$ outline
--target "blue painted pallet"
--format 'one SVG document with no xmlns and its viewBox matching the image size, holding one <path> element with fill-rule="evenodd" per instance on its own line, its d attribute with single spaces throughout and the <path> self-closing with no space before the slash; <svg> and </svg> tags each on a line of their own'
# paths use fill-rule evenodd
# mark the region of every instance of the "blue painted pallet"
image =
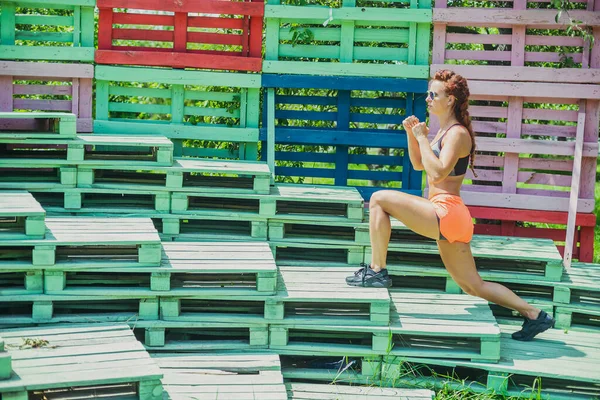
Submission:
<svg viewBox="0 0 600 400">
<path fill-rule="evenodd" d="M 260 137 L 263 142 L 263 157 L 278 177 L 295 178 L 309 178 L 309 183 L 324 183 L 339 186 L 355 186 L 366 201 L 372 193 L 382 188 L 391 188 L 417 195 L 421 194 L 421 172 L 413 169 L 408 156 L 406 135 L 401 126 L 402 120 L 411 114 L 425 121 L 427 80 L 405 79 L 264 74 L 262 78 L 263 87 L 267 88 L 264 95 L 263 126 Z M 304 151 L 286 149 L 286 145 L 304 145 Z M 300 89 L 309 94 L 299 94 Z M 310 178 L 318 180 L 310 182 Z"/>
</svg>

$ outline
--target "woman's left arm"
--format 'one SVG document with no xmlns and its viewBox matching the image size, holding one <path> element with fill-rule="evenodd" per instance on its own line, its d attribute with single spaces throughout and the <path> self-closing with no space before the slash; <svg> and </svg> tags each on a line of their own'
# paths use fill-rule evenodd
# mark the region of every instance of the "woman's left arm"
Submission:
<svg viewBox="0 0 600 400">
<path fill-rule="evenodd" d="M 464 134 L 469 135 L 468 131 L 461 127 L 452 128 L 445 136 L 441 152 L 439 158 L 434 154 L 427 136 L 428 130 L 424 123 L 422 123 L 413 128 L 413 133 L 417 139 L 421 153 L 423 166 L 426 173 L 433 183 L 437 183 L 445 179 L 450 173 L 458 161 L 461 153 L 465 151 L 465 143 L 470 144 L 470 136 L 468 142 L 465 142 Z"/>
</svg>

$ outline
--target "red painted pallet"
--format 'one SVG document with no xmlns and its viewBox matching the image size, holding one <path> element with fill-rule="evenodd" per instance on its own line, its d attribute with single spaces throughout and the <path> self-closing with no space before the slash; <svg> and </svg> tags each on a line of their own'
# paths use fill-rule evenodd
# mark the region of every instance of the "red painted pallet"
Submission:
<svg viewBox="0 0 600 400">
<path fill-rule="evenodd" d="M 98 0 L 97 5 L 100 11 L 98 45 L 95 57 L 96 63 L 109 64 L 155 66 L 164 66 L 178 68 L 202 68 L 222 70 L 261 71 L 262 30 L 264 11 L 264 0 L 248 0 L 242 1 L 222 0 Z M 131 46 L 121 45 L 120 40 L 135 41 L 138 45 Z"/>
<path fill-rule="evenodd" d="M 92 80 L 94 76 L 94 67 L 90 65 L 73 64 L 0 61 L 0 112 L 25 111 L 71 112 L 77 116 L 77 132 L 92 132 Z M 3 119 L 0 124 L 0 129 L 7 130 L 35 130 L 39 120 L 31 119 Z M 41 100 L 39 96 L 45 96 Z"/>
<path fill-rule="evenodd" d="M 480 221 L 476 224 L 475 231 L 478 234 L 535 238 L 548 238 L 555 241 L 560 252 L 564 255 L 564 244 L 566 236 L 566 226 L 569 212 L 543 211 L 475 206 L 469 206 L 472 217 L 481 220 L 494 221 L 494 224 Z M 592 213 L 578 213 L 575 222 L 576 226 L 573 251 L 573 257 L 583 262 L 592 262 L 594 251 L 594 229 L 596 222 L 596 216 Z M 517 222 L 532 222 L 565 226 L 560 228 L 527 227 Z"/>
</svg>

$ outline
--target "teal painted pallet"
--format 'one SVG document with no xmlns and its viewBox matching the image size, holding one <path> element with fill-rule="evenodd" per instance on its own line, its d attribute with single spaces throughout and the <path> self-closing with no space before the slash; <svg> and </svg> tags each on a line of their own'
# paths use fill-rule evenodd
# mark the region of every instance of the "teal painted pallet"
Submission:
<svg viewBox="0 0 600 400">
<path fill-rule="evenodd" d="M 244 193 L 269 194 L 270 173 L 266 164 L 261 162 L 182 159 L 176 159 L 171 167 L 154 167 L 139 165 L 134 163 L 116 167 L 112 165 L 82 166 L 78 167 L 78 187 L 87 188 L 130 190 L 161 190 L 195 192 L 215 192 L 223 194 Z"/>
<path fill-rule="evenodd" d="M 429 33 L 432 21 L 431 1 L 411 2 L 406 8 L 392 7 L 358 7 L 355 1 L 344 0 L 340 9 L 323 6 L 304 6 L 282 5 L 280 0 L 275 0 L 265 6 L 266 36 L 265 58 L 262 72 L 280 74 L 342 75 L 408 78 L 427 78 L 429 74 Z M 362 46 L 366 42 L 379 44 L 372 47 Z M 289 24 L 295 24 L 297 28 L 290 28 Z"/>
<path fill-rule="evenodd" d="M 294 325 L 312 325 L 316 324 L 337 325 L 358 324 L 363 325 L 380 325 L 387 326 L 390 321 L 390 300 L 387 290 L 368 288 L 357 289 L 346 284 L 344 277 L 353 274 L 354 270 L 342 268 L 325 268 L 300 266 L 302 267 L 279 267 L 278 291 L 276 295 L 267 299 L 266 317 L 271 324 Z M 327 277 L 321 280 L 315 280 L 316 276 Z"/>
<path fill-rule="evenodd" d="M 560 284 L 555 286 L 553 299 L 556 306 L 556 327 L 563 328 L 569 328 L 573 326 L 600 329 L 600 269 L 597 264 L 575 263 L 564 273 Z"/>
<path fill-rule="evenodd" d="M 27 190 L 31 192 L 38 190 L 47 190 L 72 188 L 76 186 L 77 172 L 76 168 L 62 166 L 53 161 L 45 161 L 41 160 L 36 164 L 28 164 L 13 166 L 12 163 L 4 163 L 0 164 L 0 169 L 3 173 L 0 177 L 0 189 L 21 190 Z"/>
<path fill-rule="evenodd" d="M 471 247 L 480 275 L 485 279 L 504 279 L 525 282 L 532 280 L 542 280 L 555 282 L 560 281 L 563 272 L 562 259 L 552 240 L 476 235 L 471 243 Z M 388 252 L 388 270 L 395 275 L 418 275 L 449 276 L 443 266 L 436 243 L 432 240 L 426 240 L 398 242 L 391 243 Z M 370 261 L 371 255 L 370 245 L 365 252 L 365 259 Z"/>
<path fill-rule="evenodd" d="M 0 240 L 5 240 L 24 239 L 28 238 L 33 239 L 40 239 L 44 238 L 45 232 L 45 218 L 46 212 L 30 193 L 22 191 L 5 191 L 0 193 Z"/>
<path fill-rule="evenodd" d="M 257 399 L 272 400 L 288 400 L 281 372 L 279 359 L 278 355 L 258 354 L 230 354 L 222 353 L 200 354 L 154 353 L 151 358 L 159 365 L 164 375 L 162 382 L 168 397 L 172 399 L 179 398 L 182 393 L 192 398 L 205 399 L 220 399 L 253 400 Z"/>
<path fill-rule="evenodd" d="M 150 351 L 244 351 L 264 349 L 268 348 L 268 331 L 266 323 L 260 324 L 239 323 L 235 321 L 213 322 L 181 322 L 159 321 L 139 321 L 134 328 L 144 331 L 144 346 Z"/>
<path fill-rule="evenodd" d="M 169 213 L 170 209 L 170 192 L 161 190 L 133 190 L 111 189 L 81 188 L 59 190 L 44 190 L 34 191 L 34 195 L 38 198 L 47 212 L 58 215 L 63 214 L 91 215 L 102 217 L 108 214 L 114 215 L 140 217 L 148 215 L 156 216 Z"/>
<path fill-rule="evenodd" d="M 217 323 L 232 322 L 244 324 L 266 324 L 265 316 L 266 312 L 266 300 L 270 294 L 261 295 L 256 293 L 241 295 L 226 296 L 226 290 L 221 290 L 221 294 L 217 295 L 205 292 L 201 292 L 192 296 L 180 297 L 165 296 L 160 298 L 160 314 L 161 320 L 176 323 Z"/>
<path fill-rule="evenodd" d="M 364 204 L 363 199 L 355 188 L 315 186 L 287 184 L 277 184 L 270 189 L 269 195 L 251 195 L 233 194 L 227 197 L 217 193 L 204 192 L 192 193 L 173 193 L 172 200 L 172 213 L 185 214 L 237 217 L 242 216 L 257 216 L 289 220 L 343 222 L 362 222 Z"/>
<path fill-rule="evenodd" d="M 0 296 L 0 325 L 26 325 L 39 324 L 109 322 L 134 322 L 140 320 L 157 320 L 159 315 L 159 302 L 155 295 L 131 291 L 118 296 L 101 297 L 96 294 L 88 295 L 35 295 L 13 296 Z"/>
<path fill-rule="evenodd" d="M 84 325 L 62 325 L 32 329 L 28 328 L 6 330 L 2 332 L 13 361 L 14 375 L 8 380 L 0 381 L 0 389 L 3 399 L 22 400 L 29 398 L 36 392 L 43 396 L 58 398 L 76 393 L 82 396 L 122 396 L 131 395 L 132 388 L 138 400 L 162 400 L 163 390 L 160 380 L 163 376 L 160 369 L 136 339 L 127 325 L 82 324 Z"/>
<path fill-rule="evenodd" d="M 84 218 L 46 218 L 46 239 L 36 240 L 0 241 L 0 247 L 10 246 L 10 249 L 3 251 L 3 259 L 0 259 L 0 265 L 4 268 L 11 268 L 27 266 L 46 267 L 54 267 L 67 270 L 72 267 L 95 267 L 110 266 L 114 267 L 139 266 L 160 266 L 161 254 L 161 248 L 160 239 L 150 219 L 140 219 Z"/>
<path fill-rule="evenodd" d="M 393 382 L 399 385 L 414 385 L 431 387 L 431 383 L 437 383 L 439 387 L 449 385 L 442 379 L 438 382 L 424 377 L 420 378 L 421 371 L 429 371 L 433 368 L 442 376 L 450 375 L 457 377 L 449 383 L 451 388 L 460 390 L 466 387 L 475 392 L 494 392 L 499 395 L 507 395 L 528 398 L 532 396 L 543 399 L 570 399 L 593 398 L 600 395 L 600 376 L 596 368 L 600 346 L 599 333 L 576 332 L 553 329 L 539 335 L 533 342 L 521 342 L 510 339 L 510 334 L 520 328 L 515 326 L 501 325 L 502 332 L 501 345 L 501 359 L 497 364 L 428 358 L 407 357 L 402 359 L 394 358 L 384 358 L 383 373 L 383 384 L 387 386 Z M 468 369 L 453 369 L 463 367 Z"/>
<path fill-rule="evenodd" d="M 483 360 L 490 362 L 497 362 L 500 356 L 500 330 L 486 302 L 480 299 L 462 295 L 432 294 L 422 294 L 412 293 L 410 297 L 391 294 L 392 302 L 391 321 L 389 327 L 351 325 L 341 326 L 313 325 L 302 325 L 270 326 L 270 348 L 284 354 L 307 355 L 313 354 L 366 356 L 375 355 L 412 356 L 460 359 Z M 432 305 L 436 311 L 431 313 Z"/>
<path fill-rule="evenodd" d="M 51 160 L 55 163 L 61 165 L 122 165 L 171 166 L 173 162 L 173 143 L 165 137 L 153 136 L 106 135 L 80 135 L 72 139 L 64 139 L 60 137 L 49 139 L 24 139 L 20 138 L 8 139 L 0 139 L 0 144 L 8 144 L 7 148 L 0 151 L 0 163 L 10 163 L 17 165 L 35 164 L 42 160 Z"/>
<path fill-rule="evenodd" d="M 31 270 L 28 268 L 23 268 L 23 270 L 10 270 L 0 269 L 0 296 L 9 295 L 16 295 L 39 294 L 45 293 L 43 283 L 44 283 L 43 272 L 42 270 Z"/>
<path fill-rule="evenodd" d="M 10 354 L 5 350 L 5 345 L 4 341 L 0 336 L 0 381 L 11 378 L 12 372 L 12 358 Z"/>
<path fill-rule="evenodd" d="M 120 295 L 134 291 L 148 295 L 161 296 L 165 316 L 174 305 L 167 297 L 193 296 L 208 299 L 218 298 L 231 299 L 239 297 L 264 298 L 276 292 L 277 268 L 266 243 L 212 243 L 163 243 L 162 261 L 160 267 L 105 267 L 101 268 L 73 267 L 65 271 L 56 266 L 45 270 L 44 289 L 47 294 L 93 295 L 102 296 Z M 169 314 L 173 314 L 181 307 L 176 307 Z"/>
<path fill-rule="evenodd" d="M 286 385 L 289 400 L 310 400 L 314 399 L 329 400 L 355 400 L 359 399 L 388 400 L 395 400 L 400 398 L 407 400 L 429 400 L 433 399 L 435 392 L 425 389 L 408 389 L 386 388 L 363 386 L 349 386 L 341 384 L 334 384 L 332 385 L 326 384 L 304 383 L 298 382 L 288 382 Z"/>
<path fill-rule="evenodd" d="M 321 267 L 330 266 L 341 267 L 354 266 L 358 268 L 359 264 L 364 261 L 364 247 L 352 244 L 326 244 L 270 240 L 269 244 L 273 252 L 276 262 L 278 266 L 308 266 Z"/>
<path fill-rule="evenodd" d="M 600 312 L 597 307 L 593 308 L 582 306 L 555 306 L 555 312 L 556 322 L 555 326 L 558 328 L 569 329 L 577 329 L 592 330 L 600 333 Z"/>
<path fill-rule="evenodd" d="M 91 0 L 71 1 L 58 0 L 48 3 L 43 3 L 44 7 L 62 12 L 59 16 L 50 14 L 46 15 L 38 12 L 40 1 L 20 0 L 18 1 L 3 2 L 0 23 L 1 32 L 0 51 L 0 59 L 23 60 L 82 61 L 91 63 L 94 59 L 94 10 L 95 2 Z M 21 14 L 16 12 L 18 7 L 29 9 Z M 64 45 L 56 46 L 57 41 Z"/>
<path fill-rule="evenodd" d="M 172 214 L 161 219 L 162 233 L 161 238 L 176 241 L 190 242 L 203 241 L 267 241 L 267 222 L 266 218 L 251 216 L 228 217 L 224 216 L 184 215 Z"/>
<path fill-rule="evenodd" d="M 29 138 L 34 139 L 48 138 L 57 139 L 68 139 L 76 137 L 76 115 L 71 113 L 60 113 L 22 112 L 0 112 L 0 120 L 9 120 L 22 119 L 35 120 L 39 128 L 34 131 L 0 131 L 0 139 L 25 139 Z M 34 52 L 29 46 L 28 50 Z M 4 12 L 0 17 L 4 17 Z"/>
<path fill-rule="evenodd" d="M 355 244 L 355 237 L 356 233 L 355 228 L 358 223 L 354 222 L 335 222 L 311 220 L 302 221 L 296 220 L 289 221 L 284 219 L 275 219 L 268 220 L 269 234 L 269 240 L 290 242 L 332 244 Z"/>
<path fill-rule="evenodd" d="M 227 156 L 231 153 L 227 150 L 217 153 L 209 149 L 203 152 L 196 148 L 187 149 L 183 144 L 185 140 L 201 140 L 231 143 L 240 147 L 237 153 L 240 159 L 256 160 L 258 155 L 260 97 L 261 76 L 254 74 L 230 73 L 104 66 L 96 66 L 95 74 L 96 84 L 96 118 L 94 122 L 94 132 L 113 134 L 120 134 L 126 132 L 130 134 L 167 136 L 176 142 L 175 152 L 177 156 L 188 155 L 203 156 Z M 151 84 L 160 84 L 164 89 L 154 89 Z"/>
<path fill-rule="evenodd" d="M 292 382 L 299 381 L 328 382 L 326 383 L 361 385 L 368 385 L 372 387 L 381 387 L 380 383 L 382 364 L 382 356 L 375 356 L 359 357 L 350 355 L 341 357 L 339 356 L 315 355 L 280 355 L 282 372 L 286 381 Z"/>
</svg>

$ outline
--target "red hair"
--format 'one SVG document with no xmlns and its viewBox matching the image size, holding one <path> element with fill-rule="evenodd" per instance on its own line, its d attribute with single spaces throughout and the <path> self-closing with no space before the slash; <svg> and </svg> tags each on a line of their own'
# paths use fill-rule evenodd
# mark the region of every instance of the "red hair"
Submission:
<svg viewBox="0 0 600 400">
<path fill-rule="evenodd" d="M 470 167 L 475 177 L 478 177 L 474 170 L 475 148 L 476 150 L 475 137 L 475 133 L 472 127 L 471 118 L 468 109 L 470 92 L 465 78 L 449 70 L 441 70 L 436 72 L 433 79 L 444 83 L 445 91 L 446 95 L 450 95 L 454 96 L 456 100 L 454 104 L 454 111 L 456 119 L 468 130 L 471 138 Z"/>
</svg>

